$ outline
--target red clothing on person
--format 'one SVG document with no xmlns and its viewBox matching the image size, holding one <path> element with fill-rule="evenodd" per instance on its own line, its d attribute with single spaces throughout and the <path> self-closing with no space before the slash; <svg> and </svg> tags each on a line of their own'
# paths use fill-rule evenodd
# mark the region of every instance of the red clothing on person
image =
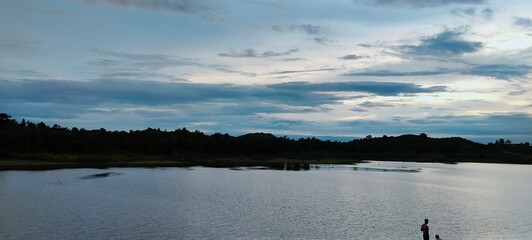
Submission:
<svg viewBox="0 0 532 240">
<path fill-rule="evenodd" d="M 421 227 L 421 231 L 423 231 L 423 235 L 427 235 L 428 237 L 429 233 L 429 226 L 426 224 L 422 224 Z"/>
<path fill-rule="evenodd" d="M 430 239 L 429 232 L 429 224 L 428 226 L 425 222 L 425 224 L 421 225 L 421 231 L 423 231 L 423 240 L 430 240 L 429 237 Z"/>
</svg>

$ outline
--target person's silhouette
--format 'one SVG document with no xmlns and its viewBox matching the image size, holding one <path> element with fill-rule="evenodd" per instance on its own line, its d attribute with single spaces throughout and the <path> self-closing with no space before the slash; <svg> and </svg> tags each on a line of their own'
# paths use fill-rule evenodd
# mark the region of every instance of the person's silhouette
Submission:
<svg viewBox="0 0 532 240">
<path fill-rule="evenodd" d="M 423 240 L 429 240 L 430 237 L 429 232 L 428 219 L 425 219 L 424 221 L 425 223 L 421 225 L 421 227 L 420 231 L 424 232 L 423 233 Z"/>
</svg>

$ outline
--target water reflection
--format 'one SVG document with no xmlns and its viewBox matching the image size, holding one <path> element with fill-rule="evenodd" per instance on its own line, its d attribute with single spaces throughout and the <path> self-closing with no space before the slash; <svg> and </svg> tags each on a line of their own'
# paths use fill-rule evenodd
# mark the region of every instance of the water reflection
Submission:
<svg viewBox="0 0 532 240">
<path fill-rule="evenodd" d="M 242 166 L 229 168 L 232 170 L 239 171 L 262 170 L 270 170 L 293 171 L 329 171 L 333 170 L 354 171 L 377 172 L 398 172 L 413 173 L 420 172 L 422 168 L 413 168 L 405 166 L 390 166 L 386 167 L 382 166 L 366 166 L 362 167 L 355 165 L 326 164 L 315 164 L 293 163 L 283 163 L 279 164 L 272 164 L 264 166 Z"/>
<path fill-rule="evenodd" d="M 104 172 L 106 173 L 93 174 L 80 177 L 81 180 L 88 180 L 93 179 L 104 178 L 114 176 L 121 175 L 121 173 L 113 172 Z"/>
<path fill-rule="evenodd" d="M 353 167 L 353 170 L 356 171 L 361 171 L 380 172 L 404 172 L 411 173 L 420 172 L 421 170 L 420 168 L 416 169 L 412 169 L 404 167 L 402 168 L 381 168 L 363 167 Z"/>
<path fill-rule="evenodd" d="M 303 164 L 289 163 L 285 163 L 285 164 L 277 166 L 273 166 L 273 169 L 279 170 L 292 171 L 306 171 L 310 170 L 310 168 L 311 164 Z"/>
<path fill-rule="evenodd" d="M 293 171 L 307 171 L 312 170 L 319 169 L 319 165 L 316 169 L 316 164 L 310 164 L 290 163 L 282 163 L 278 164 L 269 164 L 265 166 L 242 166 L 229 168 L 232 170 L 239 171 L 260 170 L 274 170 Z"/>
</svg>

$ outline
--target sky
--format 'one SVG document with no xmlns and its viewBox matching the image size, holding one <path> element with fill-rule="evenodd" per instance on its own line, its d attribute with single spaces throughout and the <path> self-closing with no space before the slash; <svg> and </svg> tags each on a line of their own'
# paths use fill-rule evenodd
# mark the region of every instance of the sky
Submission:
<svg viewBox="0 0 532 240">
<path fill-rule="evenodd" d="M 184 127 L 210 134 L 218 132 L 237 136 L 252 132 L 266 132 L 281 136 L 346 140 L 360 137 L 425 133 L 430 137 L 447 137 L 458 136 L 485 143 L 501 138 L 517 142 L 532 141 L 532 1 L 524 0 L 282 0 L 4 0 L 0 2 L 0 112 L 6 112 L 14 118 L 78 128 L 117 130 L 156 128 L 171 130 Z"/>
</svg>

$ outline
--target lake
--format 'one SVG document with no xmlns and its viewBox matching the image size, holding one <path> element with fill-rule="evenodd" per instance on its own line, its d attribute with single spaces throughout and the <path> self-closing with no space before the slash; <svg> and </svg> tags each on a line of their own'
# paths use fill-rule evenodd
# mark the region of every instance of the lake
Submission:
<svg viewBox="0 0 532 240">
<path fill-rule="evenodd" d="M 438 233 L 443 239 L 532 239 L 532 166 L 471 163 L 454 164 L 387 162 L 369 162 L 355 165 L 313 165 L 301 167 L 285 166 L 286 170 L 259 168 L 142 168 L 74 169 L 39 171 L 0 171 L 0 239 L 305 239 L 421 239 L 420 226 L 425 218 L 429 219 L 431 239 Z"/>
</svg>

